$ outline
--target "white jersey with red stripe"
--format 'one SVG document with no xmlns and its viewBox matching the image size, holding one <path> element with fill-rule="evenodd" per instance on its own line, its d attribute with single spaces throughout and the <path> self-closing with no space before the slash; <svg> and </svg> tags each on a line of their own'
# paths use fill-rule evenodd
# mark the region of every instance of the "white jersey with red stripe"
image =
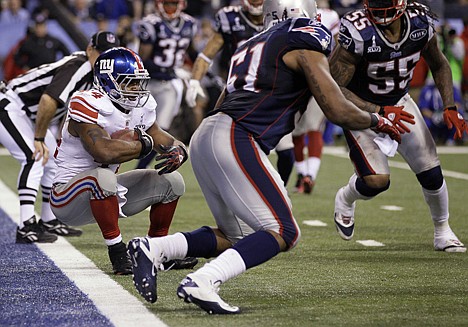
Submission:
<svg viewBox="0 0 468 327">
<path fill-rule="evenodd" d="M 66 182 L 71 178 L 84 171 L 102 166 L 102 164 L 95 161 L 93 157 L 87 151 L 84 147 L 79 137 L 72 136 L 68 131 L 68 125 L 71 118 L 78 122 L 98 125 L 111 134 L 119 130 L 128 129 L 132 130 L 137 127 L 147 130 L 156 122 L 156 100 L 151 96 L 145 106 L 140 108 L 135 108 L 126 113 L 118 109 L 106 94 L 96 89 L 92 89 L 88 91 L 76 92 L 69 102 L 68 115 L 62 131 L 62 137 L 58 145 L 54 155 L 55 161 L 58 167 L 54 182 L 62 183 Z M 119 166 L 118 164 L 108 165 L 115 173 Z"/>
</svg>

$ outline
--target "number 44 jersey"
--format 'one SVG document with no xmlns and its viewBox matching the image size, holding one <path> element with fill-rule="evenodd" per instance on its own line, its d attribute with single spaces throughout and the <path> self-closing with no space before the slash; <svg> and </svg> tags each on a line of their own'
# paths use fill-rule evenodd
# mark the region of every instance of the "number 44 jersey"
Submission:
<svg viewBox="0 0 468 327">
<path fill-rule="evenodd" d="M 401 18 L 402 28 L 402 34 L 398 41 L 393 43 L 388 40 L 380 29 L 367 18 L 364 10 L 356 10 L 345 15 L 341 20 L 339 39 L 340 46 L 361 58 L 353 77 L 347 88 L 365 100 L 380 105 L 395 105 L 408 91 L 414 68 L 419 60 L 422 50 L 435 33 L 432 18 L 415 9 L 407 9 Z"/>
<path fill-rule="evenodd" d="M 276 146 L 280 139 L 294 129 L 295 113 L 299 111 L 304 112 L 311 94 L 304 76 L 288 68 L 282 59 L 285 54 L 291 51 L 300 49 L 316 51 L 328 55 L 330 51 L 331 38 L 329 30 L 319 22 L 308 18 L 287 19 L 250 39 L 238 48 L 231 59 L 230 70 L 227 83 L 225 99 L 218 109 L 214 110 L 210 114 L 222 112 L 228 115 L 245 130 L 253 135 L 266 154 Z"/>
</svg>

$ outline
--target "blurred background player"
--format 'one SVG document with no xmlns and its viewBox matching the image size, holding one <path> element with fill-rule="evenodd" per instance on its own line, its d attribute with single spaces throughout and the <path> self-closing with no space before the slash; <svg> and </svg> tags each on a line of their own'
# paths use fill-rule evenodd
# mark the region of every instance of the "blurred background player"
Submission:
<svg viewBox="0 0 468 327">
<path fill-rule="evenodd" d="M 294 191 L 298 193 L 310 194 L 313 190 L 320 166 L 323 146 L 323 134 L 326 123 L 326 119 L 316 100 L 312 97 L 309 102 L 307 109 L 303 115 L 297 114 L 296 127 L 292 133 L 294 146 L 295 167 L 297 174 L 297 178 Z M 317 3 L 317 12 L 323 25 L 329 29 L 333 37 L 332 44 L 332 51 L 339 32 L 340 19 L 337 12 L 329 8 L 329 2 L 325 0 L 320 0 L 315 2 Z M 304 147 L 307 151 L 307 156 L 304 155 Z M 307 147 L 306 144 L 306 136 L 307 138 Z"/>
<path fill-rule="evenodd" d="M 397 150 L 409 165 L 419 181 L 434 224 L 434 250 L 450 252 L 465 252 L 466 248 L 449 227 L 449 203 L 447 187 L 442 172 L 434 141 L 426 125 L 419 109 L 408 93 L 413 70 L 422 55 L 428 64 L 441 95 L 444 109 L 444 120 L 449 128 L 456 127 L 455 137 L 461 139 L 468 128 L 465 121 L 458 111 L 454 101 L 452 75 L 449 63 L 439 48 L 433 24 L 434 16 L 428 7 L 415 2 L 407 4 L 407 0 L 364 0 L 365 9 L 350 12 L 341 19 L 339 42 L 330 60 L 331 73 L 349 100 L 360 106 L 365 106 L 372 102 L 378 104 L 371 109 L 388 118 L 403 132 L 401 145 L 397 145 L 384 139 L 377 139 L 374 131 L 345 131 L 351 159 L 355 167 L 355 174 L 351 176 L 349 183 L 337 192 L 335 200 L 335 225 L 340 236 L 345 240 L 350 240 L 354 234 L 354 215 L 356 200 L 368 200 L 387 190 L 390 185 L 390 171 L 387 156 L 393 156 Z M 407 127 L 401 123 L 414 116 L 415 124 Z"/>
<path fill-rule="evenodd" d="M 209 70 L 216 55 L 222 51 L 223 56 L 222 59 L 228 59 L 222 62 L 223 70 L 226 71 L 232 56 L 236 49 L 250 38 L 263 30 L 263 0 L 242 0 L 242 4 L 238 6 L 228 6 L 220 9 L 215 16 L 216 26 L 216 31 L 210 39 L 202 52 L 200 52 L 192 68 L 192 76 L 190 80 L 186 95 L 186 102 L 191 107 L 197 106 L 197 96 L 205 97 L 205 93 L 201 85 L 202 80 Z M 281 141 L 275 150 L 278 156 L 277 168 L 286 186 L 293 168 L 294 160 L 293 146 L 291 135 L 287 135 Z M 209 106 L 208 110 L 213 109 Z"/>
<path fill-rule="evenodd" d="M 176 69 L 182 67 L 188 50 L 197 31 L 196 20 L 182 11 L 186 8 L 186 0 L 156 0 L 156 13 L 146 16 L 138 25 L 140 45 L 138 51 L 151 77 L 148 88 L 156 100 L 157 104 L 157 116 L 158 124 L 165 130 L 169 130 L 174 117 L 178 114 L 182 101 L 184 86 L 183 80 L 176 75 Z M 137 168 L 146 168 L 157 153 L 153 153 L 138 162 Z"/>
<path fill-rule="evenodd" d="M 16 243 L 49 242 L 54 242 L 58 238 L 50 233 L 65 236 L 81 236 L 81 231 L 73 228 L 61 222 L 55 217 L 50 208 L 49 197 L 56 168 L 53 160 L 49 160 L 49 149 L 55 149 L 58 126 L 66 113 L 66 104 L 72 94 L 78 90 L 89 88 L 93 82 L 92 66 L 100 53 L 118 44 L 114 34 L 109 32 L 98 32 L 92 36 L 85 52 L 80 51 L 67 56 L 56 62 L 43 65 L 13 79 L 0 91 L 0 142 L 20 163 L 21 167 L 19 173 L 17 186 L 20 203 L 20 221 L 16 236 Z M 37 221 L 34 211 L 39 186 L 41 186 L 42 196 L 41 219 Z"/>
<path fill-rule="evenodd" d="M 138 55 L 129 49 L 118 47 L 105 52 L 98 57 L 94 66 L 95 80 L 93 89 L 75 93 L 69 103 L 69 114 L 62 130 L 62 136 L 54 157 L 58 166 L 51 197 L 51 203 L 54 214 L 61 220 L 74 225 L 97 223 L 108 247 L 108 253 L 115 274 L 124 275 L 132 273 L 126 246 L 123 242 L 118 223 L 119 218 L 132 216 L 150 207 L 148 237 L 156 237 L 167 232 L 175 211 L 179 197 L 183 195 L 185 188 L 183 178 L 176 170 L 187 158 L 187 152 L 184 145 L 159 127 L 156 121 L 156 102 L 146 87 L 150 77 Z M 146 156 L 154 149 L 161 154 L 157 159 L 163 159 L 158 165 L 159 171 L 153 169 L 137 169 L 120 174 L 116 174 L 121 163 Z M 133 138 L 125 139 L 116 134 L 123 130 L 134 131 Z"/>
<path fill-rule="evenodd" d="M 191 232 L 179 233 L 161 238 L 135 238 L 129 242 L 129 252 L 132 258 L 135 287 L 148 302 L 157 301 L 157 271 L 160 263 L 173 258 L 182 258 L 186 256 L 217 257 L 181 281 L 176 294 L 184 300 L 195 304 L 207 312 L 217 314 L 236 314 L 241 310 L 224 302 L 218 294 L 220 285 L 244 272 L 273 258 L 279 253 L 293 249 L 300 239 L 300 230 L 292 212 L 292 205 L 283 181 L 268 158 L 268 154 L 277 144 L 282 137 L 294 129 L 296 111 L 304 111 L 312 94 L 316 97 L 329 120 L 352 129 L 373 127 L 379 131 L 385 131 L 398 141 L 400 136 L 398 131 L 389 121 L 375 113 L 364 112 L 345 99 L 338 86 L 330 75 L 326 56 L 330 50 L 331 35 L 329 31 L 314 19 L 316 12 L 315 0 L 264 0 L 265 31 L 250 39 L 238 48 L 232 58 L 227 87 L 220 99 L 219 106 L 206 117 L 192 137 L 190 145 L 192 168 L 216 222 L 217 228 L 205 226 Z M 239 218 L 256 232 L 244 235 L 238 223 Z"/>
</svg>

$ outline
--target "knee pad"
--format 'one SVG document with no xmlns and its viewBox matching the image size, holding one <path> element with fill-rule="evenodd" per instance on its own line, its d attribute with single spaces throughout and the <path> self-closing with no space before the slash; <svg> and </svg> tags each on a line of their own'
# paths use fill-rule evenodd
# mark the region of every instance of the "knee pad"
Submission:
<svg viewBox="0 0 468 327">
<path fill-rule="evenodd" d="M 387 185 L 384 186 L 380 188 L 372 188 L 367 185 L 362 178 L 358 177 L 356 181 L 356 190 L 362 195 L 369 197 L 374 197 L 379 194 L 387 190 L 389 190 L 388 189 L 390 185 L 390 181 L 388 181 Z"/>
<path fill-rule="evenodd" d="M 440 166 L 438 166 L 418 174 L 416 176 L 420 184 L 424 189 L 431 190 L 437 190 L 441 188 L 443 184 L 443 180 L 444 180 Z"/>
<path fill-rule="evenodd" d="M 184 180 L 181 174 L 176 171 L 169 174 L 165 174 L 163 175 L 166 180 L 170 182 L 172 188 L 172 192 L 178 197 L 182 196 L 185 192 L 185 185 Z"/>
<path fill-rule="evenodd" d="M 117 178 L 115 173 L 111 170 L 107 168 L 96 168 L 96 174 L 97 182 L 99 186 L 104 192 L 107 196 L 115 195 L 117 192 Z"/>
</svg>

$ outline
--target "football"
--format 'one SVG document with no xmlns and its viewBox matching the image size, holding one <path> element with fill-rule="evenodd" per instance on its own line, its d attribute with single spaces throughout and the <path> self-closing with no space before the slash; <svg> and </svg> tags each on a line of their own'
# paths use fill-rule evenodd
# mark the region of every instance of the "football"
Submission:
<svg viewBox="0 0 468 327">
<path fill-rule="evenodd" d="M 114 139 L 118 139 L 126 141 L 134 141 L 138 140 L 138 137 L 137 132 L 136 134 L 134 130 L 126 129 L 122 129 L 124 130 L 119 130 L 111 134 L 111 138 Z"/>
</svg>

